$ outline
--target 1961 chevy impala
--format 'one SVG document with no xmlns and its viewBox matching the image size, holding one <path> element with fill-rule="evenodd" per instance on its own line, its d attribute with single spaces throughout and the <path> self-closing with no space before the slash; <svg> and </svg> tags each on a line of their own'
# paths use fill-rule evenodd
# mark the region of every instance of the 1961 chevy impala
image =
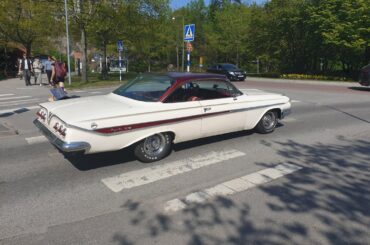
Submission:
<svg viewBox="0 0 370 245">
<path fill-rule="evenodd" d="M 282 95 L 250 90 L 251 92 L 239 90 L 222 75 L 214 74 L 188 73 L 170 73 L 161 75 L 147 74 L 139 76 L 107 95 L 95 96 L 51 102 L 40 104 L 41 108 L 37 113 L 38 118 L 33 122 L 57 148 L 64 152 L 82 152 L 86 154 L 118 150 L 132 145 L 136 156 L 142 162 L 152 162 L 162 159 L 171 152 L 172 144 L 215 135 L 255 128 L 259 133 L 269 133 L 274 130 L 278 120 L 289 114 L 291 105 L 288 97 Z"/>
</svg>

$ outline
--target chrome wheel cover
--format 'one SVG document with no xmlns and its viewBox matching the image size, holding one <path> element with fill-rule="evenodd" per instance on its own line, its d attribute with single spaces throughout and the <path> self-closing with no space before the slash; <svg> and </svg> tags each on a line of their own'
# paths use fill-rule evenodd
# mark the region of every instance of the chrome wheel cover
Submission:
<svg viewBox="0 0 370 245">
<path fill-rule="evenodd" d="M 275 113 L 271 112 L 269 112 L 265 114 L 262 119 L 262 123 L 263 127 L 267 130 L 269 130 L 275 127 L 276 121 L 276 117 Z"/>
<path fill-rule="evenodd" d="M 156 134 L 151 136 L 150 136 L 145 139 L 143 146 L 145 153 L 150 156 L 156 156 L 162 152 L 163 152 L 164 149 L 166 145 L 166 140 L 163 134 Z"/>
</svg>

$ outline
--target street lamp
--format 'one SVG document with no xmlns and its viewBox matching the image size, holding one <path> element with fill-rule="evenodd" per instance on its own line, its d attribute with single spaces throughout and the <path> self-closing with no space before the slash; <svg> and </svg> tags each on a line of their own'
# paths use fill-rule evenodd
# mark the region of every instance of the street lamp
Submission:
<svg viewBox="0 0 370 245">
<path fill-rule="evenodd" d="M 67 0 L 64 0 L 65 8 L 66 27 L 67 44 L 67 55 L 68 71 L 69 75 L 68 76 L 69 85 L 71 85 L 71 78 L 70 55 L 69 40 L 69 36 L 68 19 L 68 15 Z"/>
<path fill-rule="evenodd" d="M 182 39 L 182 72 L 184 72 L 184 51 L 185 53 L 184 49 L 185 51 L 184 42 L 184 24 L 185 26 L 184 16 L 177 16 L 182 18 L 182 30 L 181 28 L 183 36 Z M 176 17 L 172 17 L 173 20 L 176 20 Z"/>
</svg>

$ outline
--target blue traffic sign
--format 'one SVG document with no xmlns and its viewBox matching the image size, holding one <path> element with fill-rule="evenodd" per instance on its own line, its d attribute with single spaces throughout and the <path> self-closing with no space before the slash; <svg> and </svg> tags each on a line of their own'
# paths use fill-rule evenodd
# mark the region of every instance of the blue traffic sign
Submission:
<svg viewBox="0 0 370 245">
<path fill-rule="evenodd" d="M 122 40 L 118 40 L 117 43 L 117 47 L 118 51 L 123 51 L 123 41 Z"/>
<path fill-rule="evenodd" d="M 195 33 L 195 24 L 188 24 L 190 25 L 185 25 L 184 28 L 184 41 L 194 41 Z"/>
</svg>

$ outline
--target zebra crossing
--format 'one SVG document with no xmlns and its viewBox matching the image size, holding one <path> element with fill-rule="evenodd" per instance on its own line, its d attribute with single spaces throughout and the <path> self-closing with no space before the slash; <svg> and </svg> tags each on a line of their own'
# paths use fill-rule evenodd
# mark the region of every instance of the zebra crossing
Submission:
<svg viewBox="0 0 370 245">
<path fill-rule="evenodd" d="M 213 166 L 225 164 L 234 159 L 239 158 L 247 158 L 247 153 L 236 149 L 226 149 L 219 151 L 207 151 L 202 154 L 191 156 L 181 159 L 134 170 L 111 176 L 100 179 L 103 186 L 112 192 L 118 194 L 123 191 L 135 191 L 136 188 L 144 188 L 152 183 L 175 178 L 179 175 L 190 175 L 196 171 L 205 168 L 212 168 Z M 247 167 L 245 173 L 240 173 L 242 176 L 217 183 L 204 189 L 194 189 L 194 192 L 189 193 L 184 196 L 175 194 L 176 198 L 169 200 L 163 200 L 160 205 L 160 209 L 166 213 L 170 214 L 187 208 L 194 204 L 207 202 L 211 202 L 217 197 L 223 197 L 240 194 L 251 190 L 261 185 L 265 185 L 278 179 L 285 177 L 302 169 L 301 166 L 290 163 L 279 163 L 274 166 L 257 170 L 258 171 L 250 172 Z M 29 137 L 25 139 L 29 145 L 39 144 L 48 142 L 47 138 L 43 136 Z"/>
<path fill-rule="evenodd" d="M 42 101 L 42 99 L 41 98 L 37 98 L 29 95 L 21 95 L 10 93 L 6 93 L 4 94 L 0 94 L 0 118 L 1 116 L 5 116 L 14 115 L 12 114 L 33 110 L 39 108 L 38 103 Z"/>
<path fill-rule="evenodd" d="M 12 93 L 3 93 L 5 94 L 0 94 L 0 117 L 5 115 L 7 116 L 11 115 L 20 111 L 24 112 L 25 111 L 37 109 L 39 108 L 38 104 L 47 101 L 47 97 L 43 95 L 38 97 L 36 96 Z M 77 94 L 83 93 L 87 95 L 87 96 L 103 94 L 106 92 L 102 91 L 91 91 L 77 90 L 72 92 L 73 93 L 79 93 Z"/>
<path fill-rule="evenodd" d="M 4 94 L 0 94 L 0 108 L 3 107 L 15 106 L 24 105 L 28 105 L 33 104 L 33 105 L 38 102 L 41 101 L 41 98 L 37 98 L 29 95 L 20 95 L 11 93 L 8 93 Z"/>
</svg>

